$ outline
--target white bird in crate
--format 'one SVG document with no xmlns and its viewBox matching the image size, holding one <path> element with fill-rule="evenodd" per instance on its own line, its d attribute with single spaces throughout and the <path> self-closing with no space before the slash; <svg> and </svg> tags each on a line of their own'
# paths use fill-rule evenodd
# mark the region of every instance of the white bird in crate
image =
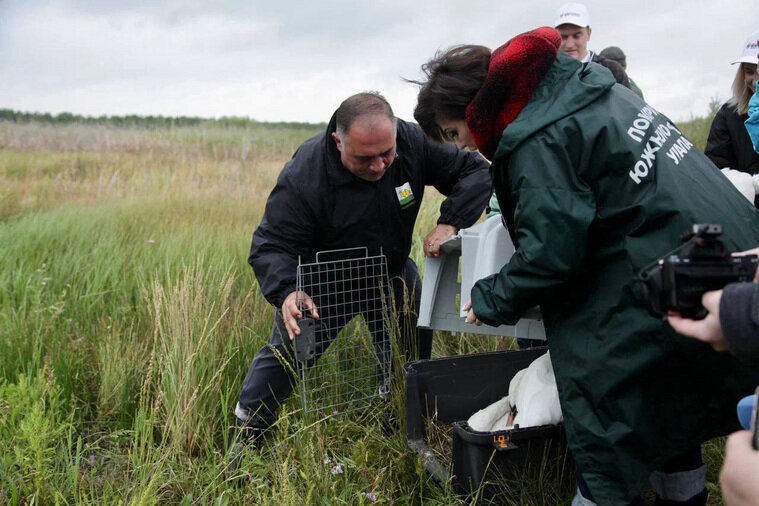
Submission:
<svg viewBox="0 0 759 506">
<path fill-rule="evenodd" d="M 472 415 L 468 421 L 469 427 L 476 431 L 483 432 L 492 432 L 512 429 L 517 425 L 521 428 L 543 425 L 558 424 L 563 420 L 558 397 L 558 392 L 549 354 L 548 352 L 532 362 L 528 368 L 518 371 L 512 379 L 509 385 L 509 395 L 501 399 Z"/>
</svg>

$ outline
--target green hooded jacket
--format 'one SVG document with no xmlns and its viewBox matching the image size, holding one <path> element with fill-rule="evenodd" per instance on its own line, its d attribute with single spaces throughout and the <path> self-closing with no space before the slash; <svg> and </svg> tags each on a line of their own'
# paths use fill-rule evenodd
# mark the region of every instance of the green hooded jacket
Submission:
<svg viewBox="0 0 759 506">
<path fill-rule="evenodd" d="M 626 88 L 618 86 L 607 69 L 580 63 L 561 52 L 518 117 L 505 129 L 493 161 L 494 183 L 501 209 L 518 250 L 501 272 L 477 282 L 472 291 L 473 312 L 486 324 L 514 324 L 526 309 L 540 304 L 558 386 L 570 448 L 597 504 L 627 504 L 641 489 L 651 473 L 670 458 L 709 439 L 739 429 L 735 404 L 759 383 L 759 372 L 748 370 L 729 354 L 715 352 L 706 344 L 677 335 L 666 322 L 649 315 L 639 292 L 638 273 L 648 264 L 681 244 L 680 234 L 696 223 L 717 223 L 723 225 L 723 241 L 731 252 L 759 246 L 759 213 L 697 148 L 681 135 L 675 125 Z"/>
</svg>

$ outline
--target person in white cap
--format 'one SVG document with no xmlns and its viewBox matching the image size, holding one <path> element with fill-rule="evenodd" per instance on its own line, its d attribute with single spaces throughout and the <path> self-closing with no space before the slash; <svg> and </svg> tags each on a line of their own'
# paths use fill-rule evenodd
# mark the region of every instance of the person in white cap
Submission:
<svg viewBox="0 0 759 506">
<path fill-rule="evenodd" d="M 576 59 L 585 63 L 590 62 L 600 64 L 611 71 L 616 81 L 626 87 L 631 88 L 628 76 L 622 66 L 616 62 L 598 55 L 588 49 L 587 44 L 591 37 L 590 18 L 589 12 L 584 4 L 572 2 L 562 5 L 557 11 L 557 16 L 554 22 L 555 29 L 560 33 L 562 40 L 560 49 Z"/>
<path fill-rule="evenodd" d="M 756 88 L 757 60 L 757 39 L 759 39 L 759 29 L 749 36 L 743 44 L 739 58 L 731 64 L 738 65 L 732 85 L 732 96 L 719 110 L 714 117 L 708 137 L 705 153 L 717 167 L 721 169 L 728 168 L 753 175 L 759 173 L 759 155 L 754 150 L 751 140 L 744 124 L 748 117 L 749 102 Z M 759 200 L 755 200 L 755 204 L 759 204 Z"/>
</svg>

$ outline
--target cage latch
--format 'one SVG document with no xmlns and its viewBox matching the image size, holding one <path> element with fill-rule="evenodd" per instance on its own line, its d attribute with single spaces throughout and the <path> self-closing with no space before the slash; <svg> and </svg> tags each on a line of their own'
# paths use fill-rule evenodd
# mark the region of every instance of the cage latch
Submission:
<svg viewBox="0 0 759 506">
<path fill-rule="evenodd" d="M 510 434 L 493 434 L 493 445 L 497 451 L 503 451 L 514 450 L 519 447 L 510 441 Z"/>
</svg>

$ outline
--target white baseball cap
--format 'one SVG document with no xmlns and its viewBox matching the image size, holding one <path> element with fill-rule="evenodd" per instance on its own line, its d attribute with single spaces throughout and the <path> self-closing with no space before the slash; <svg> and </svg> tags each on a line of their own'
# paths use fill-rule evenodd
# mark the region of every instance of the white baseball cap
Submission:
<svg viewBox="0 0 759 506">
<path fill-rule="evenodd" d="M 557 11 L 557 17 L 554 23 L 554 28 L 564 24 L 569 24 L 581 27 L 590 27 L 590 17 L 587 9 L 585 5 L 581 3 L 568 3 L 561 6 Z"/>
<path fill-rule="evenodd" d="M 759 30 L 750 35 L 746 40 L 742 48 L 742 53 L 738 60 L 735 61 L 731 64 L 744 63 L 757 63 L 757 56 L 759 52 L 759 45 L 756 43 L 759 38 Z"/>
</svg>

